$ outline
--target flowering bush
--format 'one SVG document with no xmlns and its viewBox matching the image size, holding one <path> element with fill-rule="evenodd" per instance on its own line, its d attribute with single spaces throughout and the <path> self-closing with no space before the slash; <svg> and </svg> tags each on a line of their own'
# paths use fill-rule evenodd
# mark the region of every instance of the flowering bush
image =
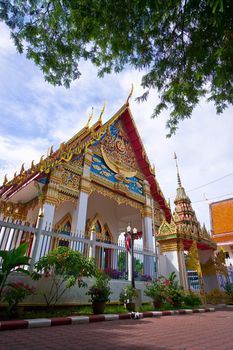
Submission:
<svg viewBox="0 0 233 350">
<path fill-rule="evenodd" d="M 152 281 L 152 279 L 150 275 L 147 275 L 145 274 L 140 276 L 140 281 L 149 282 L 147 281 Z"/>
<path fill-rule="evenodd" d="M 182 303 L 184 298 L 184 294 L 183 290 L 176 279 L 176 275 L 173 271 L 171 274 L 168 279 L 164 277 L 160 277 L 151 283 L 149 283 L 146 287 L 145 294 L 153 299 L 154 305 L 156 304 L 158 307 L 165 303 L 170 304 L 176 306 L 181 306 Z"/>
<path fill-rule="evenodd" d="M 3 294 L 3 301 L 7 302 L 9 306 L 8 305 L 8 310 L 9 314 L 14 314 L 16 311 L 19 302 L 22 302 L 27 296 L 34 295 L 35 293 L 35 288 L 27 285 L 22 282 L 18 282 L 16 283 L 9 283 L 7 288 L 4 289 Z"/>
<path fill-rule="evenodd" d="M 125 272 L 120 271 L 116 269 L 109 268 L 105 268 L 104 271 L 104 273 L 108 275 L 110 278 L 115 279 L 124 279 L 125 277 Z"/>
<path fill-rule="evenodd" d="M 48 306 L 54 306 L 66 291 L 72 287 L 77 283 L 79 287 L 85 287 L 86 283 L 84 282 L 83 277 L 91 277 L 95 275 L 96 271 L 96 267 L 93 259 L 88 259 L 81 253 L 77 251 L 74 251 L 69 248 L 64 246 L 61 246 L 56 249 L 50 252 L 49 252 L 47 256 L 41 258 L 35 265 L 36 272 L 34 274 L 35 279 L 42 277 L 46 277 L 50 276 L 51 280 L 51 287 L 48 292 L 42 293 Z"/>
<path fill-rule="evenodd" d="M 97 302 L 105 302 L 110 301 L 111 290 L 109 284 L 110 278 L 104 273 L 100 271 L 99 270 L 96 274 L 96 280 L 95 284 L 91 286 L 86 294 L 90 296 L 90 300 L 92 303 Z"/>
<path fill-rule="evenodd" d="M 159 277 L 159 278 L 150 283 L 149 282 L 146 286 L 145 295 L 152 298 L 154 303 L 160 304 L 161 305 L 168 302 L 171 302 L 171 298 L 169 298 L 169 289 L 170 281 L 167 279 L 163 277 Z"/>
</svg>

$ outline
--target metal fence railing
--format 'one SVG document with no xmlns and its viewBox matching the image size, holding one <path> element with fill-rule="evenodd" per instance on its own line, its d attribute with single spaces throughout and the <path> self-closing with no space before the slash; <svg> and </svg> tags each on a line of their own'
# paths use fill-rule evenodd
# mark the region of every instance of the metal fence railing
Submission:
<svg viewBox="0 0 233 350">
<path fill-rule="evenodd" d="M 20 222 L 16 223 L 0 221 L 0 250 L 9 250 L 17 247 L 24 242 L 29 242 L 27 254 L 31 259 L 32 263 L 47 255 L 49 251 L 53 250 L 59 246 L 67 246 L 73 250 L 81 252 L 84 256 L 94 258 L 97 266 L 104 271 L 113 279 L 123 279 L 127 280 L 129 277 L 129 269 L 130 253 L 126 250 L 124 240 L 116 243 L 105 241 L 101 241 L 96 238 L 95 232 L 92 232 L 91 237 L 86 236 L 83 232 L 64 232 L 54 231 L 50 229 L 41 229 L 42 225 L 39 224 L 37 228 L 28 225 L 24 225 Z M 148 281 L 155 277 L 156 257 L 155 252 L 142 248 L 144 247 L 136 244 L 134 251 L 134 274 L 135 280 Z"/>
</svg>

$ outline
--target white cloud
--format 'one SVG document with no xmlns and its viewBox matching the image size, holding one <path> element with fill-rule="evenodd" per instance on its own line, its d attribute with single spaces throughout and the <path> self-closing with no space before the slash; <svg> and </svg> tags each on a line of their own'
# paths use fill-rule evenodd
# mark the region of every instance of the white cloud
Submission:
<svg viewBox="0 0 233 350">
<path fill-rule="evenodd" d="M 203 100 L 193 113 L 192 119 L 182 122 L 176 135 L 170 139 L 166 138 L 167 131 L 165 125 L 168 114 L 164 112 L 160 118 L 152 120 L 150 116 L 158 99 L 156 92 L 152 92 L 147 102 L 139 104 L 133 100 L 143 92 L 140 83 L 142 74 L 132 70 L 127 70 L 117 75 L 109 75 L 102 79 L 97 78 L 96 69 L 89 63 L 81 61 L 80 68 L 82 74 L 81 79 L 73 83 L 69 91 L 62 87 L 54 87 L 44 82 L 42 74 L 33 63 L 18 55 L 9 40 L 9 33 L 5 26 L 1 25 L 0 48 L 5 48 L 4 52 L 0 54 L 0 73 L 2 77 L 0 87 L 1 119 L 0 130 L 2 134 L 0 141 L 0 161 L 1 167 L 0 176 L 2 180 L 5 171 L 11 175 L 19 169 L 24 160 L 28 166 L 32 159 L 38 160 L 52 144 L 57 147 L 60 142 L 68 140 L 86 124 L 92 105 L 95 109 L 95 120 L 97 119 L 105 99 L 107 104 L 103 119 L 107 120 L 123 105 L 129 93 L 132 83 L 134 83 L 134 94 L 131 99 L 130 104 L 133 115 L 151 162 L 155 164 L 157 177 L 165 196 L 171 198 L 175 196 L 176 186 L 176 171 L 173 156 L 174 150 L 177 154 L 182 182 L 187 191 L 213 180 L 233 171 L 232 148 L 233 144 L 232 137 L 233 124 L 232 115 L 233 107 L 227 109 L 222 116 L 216 116 L 215 110 L 212 104 L 207 104 Z M 233 192 L 232 176 L 214 184 L 189 193 L 190 199 L 194 202 L 204 198 L 203 193 L 209 198 L 223 194 Z M 206 201 L 193 204 L 199 219 L 209 227 L 209 212 L 208 205 Z"/>
</svg>

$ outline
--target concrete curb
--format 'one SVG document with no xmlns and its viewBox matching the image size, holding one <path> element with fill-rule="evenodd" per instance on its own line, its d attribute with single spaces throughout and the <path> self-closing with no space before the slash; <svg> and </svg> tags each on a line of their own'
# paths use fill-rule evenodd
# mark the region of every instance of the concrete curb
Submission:
<svg viewBox="0 0 233 350">
<path fill-rule="evenodd" d="M 122 314 L 109 314 L 101 315 L 81 316 L 59 317 L 48 319 L 50 318 L 32 319 L 21 320 L 1 321 L 0 324 L 0 331 L 6 330 L 21 329 L 33 328 L 44 327 L 49 327 L 62 325 L 66 325 L 88 323 L 106 321 L 110 321 L 127 319 L 131 319 L 130 313 L 124 313 Z M 211 312 L 215 311 L 215 308 L 207 308 L 203 309 L 183 309 L 179 310 L 163 311 L 153 311 L 140 313 L 140 318 L 156 317 L 176 315 L 182 315 L 196 313 Z"/>
</svg>

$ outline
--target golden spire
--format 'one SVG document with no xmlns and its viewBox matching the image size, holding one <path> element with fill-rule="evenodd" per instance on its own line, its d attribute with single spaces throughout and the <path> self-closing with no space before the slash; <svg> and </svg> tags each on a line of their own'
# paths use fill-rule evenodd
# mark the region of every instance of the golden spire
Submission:
<svg viewBox="0 0 233 350">
<path fill-rule="evenodd" d="M 60 153 L 64 152 L 65 148 L 65 144 L 63 141 L 60 145 L 59 150 Z"/>
<path fill-rule="evenodd" d="M 85 128 L 89 128 L 90 121 L 91 121 L 93 116 L 94 110 L 93 106 L 92 109 L 92 111 L 90 115 L 86 125 Z"/>
<path fill-rule="evenodd" d="M 132 86 L 130 92 L 126 101 L 126 105 L 127 104 L 129 103 L 129 99 L 130 99 L 133 93 L 134 86 L 132 82 Z"/>
<path fill-rule="evenodd" d="M 16 179 L 17 177 L 17 173 L 15 171 L 13 178 L 13 184 L 16 184 L 17 183 Z"/>
<path fill-rule="evenodd" d="M 31 172 L 33 173 L 35 170 L 34 160 L 32 160 L 31 165 Z"/>
<path fill-rule="evenodd" d="M 23 163 L 21 167 L 20 174 L 23 174 L 25 172 L 24 163 Z"/>
<path fill-rule="evenodd" d="M 181 187 L 182 187 L 181 183 L 181 179 L 180 178 L 178 165 L 176 153 L 174 151 L 174 157 L 176 164 L 177 174 L 177 178 L 178 186 Z"/>
<path fill-rule="evenodd" d="M 99 118 L 98 119 L 98 123 L 99 121 L 102 125 L 102 116 L 105 110 L 106 105 L 106 101 L 104 101 L 104 104 L 101 111 Z"/>
<path fill-rule="evenodd" d="M 7 175 L 5 175 L 4 178 L 3 185 L 5 186 L 8 182 Z"/>
</svg>

